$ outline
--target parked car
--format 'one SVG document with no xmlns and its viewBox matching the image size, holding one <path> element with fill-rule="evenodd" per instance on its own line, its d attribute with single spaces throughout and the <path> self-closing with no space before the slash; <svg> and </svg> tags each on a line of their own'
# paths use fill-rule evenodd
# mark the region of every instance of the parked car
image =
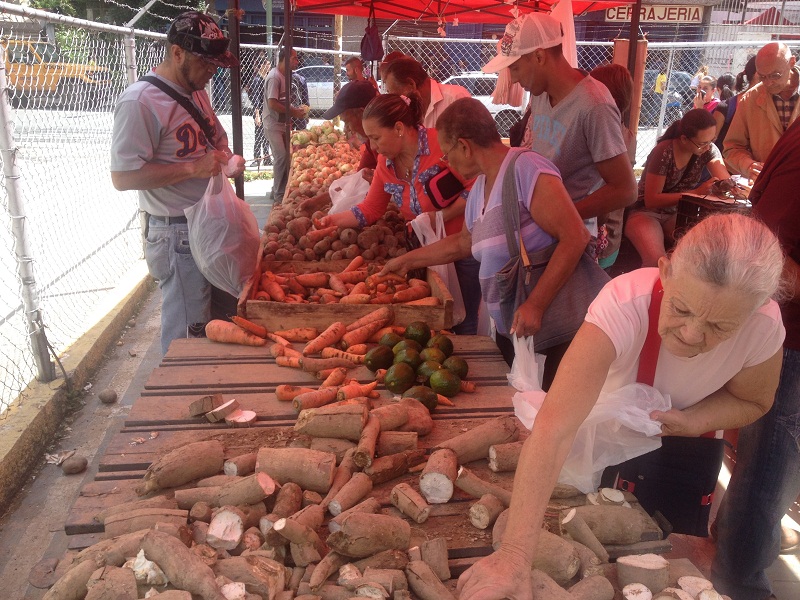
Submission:
<svg viewBox="0 0 800 600">
<path fill-rule="evenodd" d="M 306 80 L 309 97 L 309 104 L 311 111 L 318 112 L 324 111 L 328 109 L 333 105 L 334 95 L 334 67 L 330 65 L 314 65 L 297 68 L 295 72 Z M 345 69 L 341 68 L 340 87 L 348 82 Z"/>
<path fill-rule="evenodd" d="M 98 97 L 108 96 L 111 86 L 111 75 L 108 68 L 91 64 L 73 63 L 62 57 L 55 45 L 47 42 L 22 39 L 0 39 L 0 49 L 3 54 L 8 81 L 10 99 L 13 105 L 23 107 L 54 106 L 67 109 L 81 109 L 97 102 Z"/>
<path fill-rule="evenodd" d="M 664 121 L 664 127 L 668 126 L 676 120 L 681 118 L 686 111 L 690 110 L 693 106 L 694 93 L 690 87 L 692 75 L 683 71 L 672 71 L 667 86 L 667 103 Z M 656 126 L 659 118 L 663 96 L 655 91 L 655 86 L 660 70 L 645 70 L 642 94 L 640 125 L 651 127 Z"/>
<path fill-rule="evenodd" d="M 524 111 L 524 106 L 515 107 L 507 104 L 494 104 L 491 97 L 497 82 L 497 74 L 488 74 L 481 72 L 468 72 L 450 77 L 442 83 L 448 84 L 459 85 L 468 90 L 473 97 L 485 105 L 494 118 L 498 131 L 502 137 L 508 137 L 510 127 L 520 120 Z"/>
</svg>

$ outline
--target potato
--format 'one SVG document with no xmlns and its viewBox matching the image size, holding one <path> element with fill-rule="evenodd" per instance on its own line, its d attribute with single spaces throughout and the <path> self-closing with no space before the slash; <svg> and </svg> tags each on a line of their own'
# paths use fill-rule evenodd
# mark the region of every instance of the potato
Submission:
<svg viewBox="0 0 800 600">
<path fill-rule="evenodd" d="M 346 257 L 344 257 L 343 251 L 339 250 L 338 251 L 334 251 L 331 256 L 330 260 L 336 261 L 337 260 L 341 260 Z"/>
<path fill-rule="evenodd" d="M 276 224 L 270 223 L 270 224 L 266 226 L 265 231 L 269 234 L 277 234 L 280 230 L 280 229 Z"/>
<path fill-rule="evenodd" d="M 297 244 L 299 248 L 304 250 L 309 248 L 313 249 L 314 244 L 307 235 L 303 235 L 298 238 Z"/>
<path fill-rule="evenodd" d="M 308 261 L 315 261 L 317 260 L 317 256 L 313 249 L 311 248 L 305 248 L 304 252 L 305 260 Z"/>
<path fill-rule="evenodd" d="M 61 465 L 62 471 L 65 475 L 69 475 L 82 473 L 87 468 L 88 462 L 85 457 L 73 455 L 63 461 Z"/>
<path fill-rule="evenodd" d="M 362 252 L 362 257 L 366 260 L 374 260 L 375 256 L 375 254 L 371 249 L 367 249 Z"/>
<path fill-rule="evenodd" d="M 340 239 L 344 244 L 349 245 L 357 243 L 358 233 L 355 229 L 349 228 L 345 228 L 340 234 Z"/>
<path fill-rule="evenodd" d="M 361 250 L 357 244 L 352 244 L 344 250 L 345 254 L 345 258 L 352 259 L 361 254 Z"/>
<path fill-rule="evenodd" d="M 320 219 L 326 216 L 327 214 L 328 213 L 319 210 L 315 212 L 314 212 L 312 216 L 312 221 Z"/>
<path fill-rule="evenodd" d="M 264 261 L 275 261 L 276 257 L 274 253 L 265 253 L 263 257 Z"/>
<path fill-rule="evenodd" d="M 357 240 L 358 245 L 363 249 L 367 249 L 376 244 L 380 242 L 380 238 L 378 233 L 374 231 L 370 230 L 364 230 L 358 235 Z"/>
<path fill-rule="evenodd" d="M 313 249 L 317 255 L 324 255 L 327 251 L 331 249 L 331 240 L 328 238 L 324 238 L 316 243 Z"/>
<path fill-rule="evenodd" d="M 301 261 L 301 262 L 305 260 L 305 255 L 303 252 L 299 251 L 295 251 L 293 255 L 292 256 L 292 260 L 295 261 Z"/>
<path fill-rule="evenodd" d="M 299 238 L 308 232 L 311 226 L 311 220 L 307 217 L 298 217 L 288 222 L 286 227 L 295 238 Z"/>
<path fill-rule="evenodd" d="M 284 248 L 279 248 L 275 253 L 275 259 L 281 261 L 290 260 L 292 255 L 291 251 Z"/>
<path fill-rule="evenodd" d="M 330 248 L 335 251 L 340 251 L 344 249 L 346 245 L 339 239 L 335 239 L 337 240 L 332 241 Z"/>
</svg>

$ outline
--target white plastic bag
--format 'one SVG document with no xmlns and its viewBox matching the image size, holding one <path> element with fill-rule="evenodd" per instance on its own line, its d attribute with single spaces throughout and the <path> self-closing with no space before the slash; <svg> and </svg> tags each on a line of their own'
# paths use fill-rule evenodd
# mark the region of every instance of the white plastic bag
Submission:
<svg viewBox="0 0 800 600">
<path fill-rule="evenodd" d="M 184 211 L 188 222 L 190 248 L 194 259 L 200 271 L 211 284 L 235 296 L 239 295 L 244 285 L 254 272 L 259 248 L 259 230 L 257 221 L 248 204 L 237 197 L 229 180 L 221 173 L 210 179 L 207 189 L 201 200 Z"/>
<path fill-rule="evenodd" d="M 539 392 L 543 401 L 544 395 L 542 389 L 543 370 L 545 356 L 535 353 L 533 336 L 519 337 L 512 335 L 515 354 L 511 370 L 507 375 L 509 384 L 520 392 Z"/>
<path fill-rule="evenodd" d="M 329 194 L 331 198 L 332 204 L 329 214 L 335 214 L 344 212 L 362 202 L 365 198 L 370 187 L 370 183 L 363 177 L 363 169 L 343 176 L 332 183 L 329 189 Z"/>
<path fill-rule="evenodd" d="M 596 404 L 578 430 L 570 452 L 559 476 L 558 482 L 575 486 L 584 493 L 594 492 L 598 488 L 603 470 L 609 466 L 614 465 L 659 448 L 661 444 L 661 424 L 649 418 L 650 413 L 655 410 L 666 411 L 671 408 L 670 398 L 661 394 L 656 388 L 634 382 L 611 393 L 601 393 Z M 512 399 L 516 415 L 527 428 L 531 428 L 544 399 L 543 392 L 518 392 Z"/>
<path fill-rule="evenodd" d="M 435 265 L 428 267 L 439 275 L 453 298 L 453 326 L 460 323 L 467 317 L 456 270 L 453 262 L 441 265 Z M 443 216 L 441 211 L 436 211 L 436 229 L 431 226 L 430 217 L 428 213 L 421 214 L 411 221 L 411 226 L 422 246 L 427 246 L 444 239 L 446 235 Z"/>
</svg>

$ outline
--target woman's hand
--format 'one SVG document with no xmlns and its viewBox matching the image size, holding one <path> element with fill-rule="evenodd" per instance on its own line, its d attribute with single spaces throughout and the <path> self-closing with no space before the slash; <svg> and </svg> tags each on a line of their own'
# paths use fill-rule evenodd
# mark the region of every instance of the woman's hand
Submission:
<svg viewBox="0 0 800 600">
<path fill-rule="evenodd" d="M 321 194 L 314 197 L 306 199 L 298 204 L 297 211 L 302 213 L 305 212 L 312 213 L 322 208 L 328 200 L 330 198 L 325 194 Z"/>
<path fill-rule="evenodd" d="M 400 256 L 393 258 L 386 262 L 386 263 L 378 275 L 385 275 L 389 273 L 395 273 L 404 277 L 408 272 L 410 268 L 407 262 L 406 258 L 409 254 L 405 254 Z"/>
<path fill-rule="evenodd" d="M 711 178 L 702 183 L 693 190 L 696 193 L 702 195 L 706 195 L 710 193 L 713 186 L 719 179 L 712 177 Z"/>
<path fill-rule="evenodd" d="M 319 219 L 318 222 L 317 228 L 320 229 L 336 225 L 337 226 L 341 225 L 344 220 L 345 216 L 350 213 L 345 212 L 343 213 L 339 213 L 332 215 L 327 215 Z"/>
<path fill-rule="evenodd" d="M 362 178 L 365 180 L 370 183 L 371 183 L 374 175 L 374 169 L 366 168 L 361 169 Z"/>
<path fill-rule="evenodd" d="M 703 431 L 698 432 L 694 426 L 694 420 L 689 418 L 683 411 L 676 409 L 671 409 L 668 411 L 654 411 L 650 414 L 650 418 L 662 424 L 661 431 L 661 436 L 672 436 L 695 437 L 702 435 Z"/>
<path fill-rule="evenodd" d="M 480 560 L 460 576 L 457 585 L 458 600 L 498 600 L 506 598 L 513 600 L 533 600 L 530 579 L 531 565 L 525 563 L 524 558 L 518 554 L 507 552 L 501 548 L 494 553 Z"/>
<path fill-rule="evenodd" d="M 524 337 L 533 335 L 540 330 L 543 316 L 543 311 L 531 303 L 526 301 L 517 310 L 514 314 L 513 321 L 509 333 L 514 334 L 518 337 Z"/>
<path fill-rule="evenodd" d="M 697 92 L 693 100 L 693 105 L 695 109 L 703 108 L 705 103 L 705 98 L 700 89 L 698 88 Z"/>
</svg>

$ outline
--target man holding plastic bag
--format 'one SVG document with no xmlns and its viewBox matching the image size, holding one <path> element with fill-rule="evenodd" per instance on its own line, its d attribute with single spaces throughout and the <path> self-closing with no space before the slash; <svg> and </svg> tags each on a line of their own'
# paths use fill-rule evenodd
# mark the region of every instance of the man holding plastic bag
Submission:
<svg viewBox="0 0 800 600">
<path fill-rule="evenodd" d="M 187 337 L 189 329 L 199 332 L 212 317 L 225 318 L 235 312 L 235 298 L 212 287 L 193 259 L 185 210 L 197 203 L 207 190 L 210 178 L 223 172 L 232 178 L 244 171 L 244 160 L 230 151 L 225 131 L 214 113 L 205 89 L 218 67 L 229 68 L 238 64 L 238 60 L 228 49 L 229 42 L 212 18 L 195 10 L 181 13 L 171 24 L 168 32 L 164 60 L 146 77 L 128 87 L 119 98 L 116 106 L 111 154 L 111 177 L 116 190 L 139 190 L 139 207 L 145 214 L 146 258 L 150 274 L 157 280 L 162 293 L 162 324 L 161 343 L 164 354 L 173 339 Z M 219 314 L 212 314 L 212 305 L 219 305 Z"/>
<path fill-rule="evenodd" d="M 758 419 L 770 408 L 778 382 L 785 333 L 777 303 L 770 299 L 780 286 L 783 256 L 776 237 L 762 224 L 741 214 L 719 214 L 702 221 L 681 238 L 671 256 L 660 259 L 658 268 L 642 269 L 615 278 L 600 292 L 560 365 L 554 381 L 534 421 L 531 435 L 525 443 L 517 468 L 507 527 L 498 551 L 475 564 L 458 579 L 459 600 L 478 600 L 531 598 L 531 566 L 547 503 L 580 427 L 589 416 L 602 392 L 612 392 L 651 376 L 652 386 L 672 400 L 671 410 L 651 412 L 665 440 L 701 440 L 704 433 L 741 427 Z M 694 468 L 692 457 L 685 458 L 686 472 Z"/>
</svg>

